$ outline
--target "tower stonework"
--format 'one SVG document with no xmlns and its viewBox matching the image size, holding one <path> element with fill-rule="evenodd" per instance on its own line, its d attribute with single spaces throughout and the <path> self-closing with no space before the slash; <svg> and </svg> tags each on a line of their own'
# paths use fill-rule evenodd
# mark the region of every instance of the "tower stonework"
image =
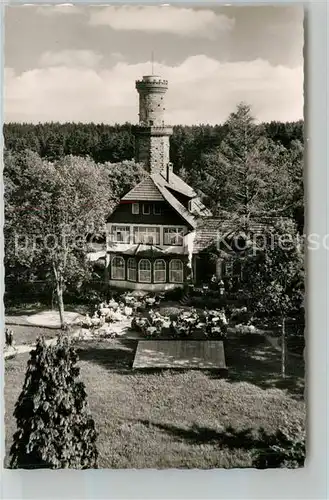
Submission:
<svg viewBox="0 0 329 500">
<path fill-rule="evenodd" d="M 164 118 L 164 113 L 165 109 L 164 102 L 164 97 L 168 87 L 168 82 L 155 74 L 150 76 L 143 76 L 142 80 L 136 80 L 136 88 L 139 94 L 139 125 L 134 128 L 135 138 L 135 161 L 144 164 L 145 168 L 151 173 L 158 173 L 166 170 L 169 160 L 169 139 L 173 132 L 172 127 L 165 125 Z"/>
</svg>

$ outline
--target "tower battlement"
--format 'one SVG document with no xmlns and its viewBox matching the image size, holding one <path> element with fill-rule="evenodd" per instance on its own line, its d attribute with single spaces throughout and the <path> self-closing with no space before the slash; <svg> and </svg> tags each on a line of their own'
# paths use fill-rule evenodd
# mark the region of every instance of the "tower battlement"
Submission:
<svg viewBox="0 0 329 500">
<path fill-rule="evenodd" d="M 162 126 L 164 123 L 164 113 L 165 109 L 164 102 L 164 95 L 168 88 L 168 81 L 156 75 L 146 75 L 140 80 L 136 80 L 136 88 L 139 94 L 139 124 L 145 126 Z"/>
<path fill-rule="evenodd" d="M 165 93 L 168 88 L 168 80 L 163 79 L 159 76 L 155 75 L 146 75 L 140 80 L 136 80 L 136 88 L 139 93 L 150 93 L 154 92 L 159 93 Z"/>
</svg>

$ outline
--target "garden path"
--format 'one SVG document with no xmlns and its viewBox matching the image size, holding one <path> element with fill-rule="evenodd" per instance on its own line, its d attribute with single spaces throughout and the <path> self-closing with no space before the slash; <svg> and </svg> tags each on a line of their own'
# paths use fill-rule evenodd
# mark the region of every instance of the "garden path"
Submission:
<svg viewBox="0 0 329 500">
<path fill-rule="evenodd" d="M 31 350 L 35 348 L 35 344 L 30 344 L 32 345 L 19 345 L 4 349 L 4 358 L 8 358 L 14 356 L 18 354 L 30 352 Z M 57 339 L 58 338 L 52 338 L 54 339 L 49 339 L 45 340 L 45 344 L 48 345 L 52 345 L 56 343 Z"/>
<path fill-rule="evenodd" d="M 57 311 L 44 311 L 39 313 L 27 316 L 6 316 L 6 325 L 37 326 L 47 328 L 57 329 L 60 328 L 59 316 Z M 138 339 L 144 338 L 137 332 L 130 330 L 131 320 L 132 319 L 128 318 L 119 322 L 111 324 L 111 331 L 115 333 L 120 338 L 139 340 Z M 35 347 L 35 343 L 29 345 L 23 344 L 4 349 L 4 358 L 8 358 L 18 354 L 30 352 Z M 95 340 L 96 336 L 90 330 L 82 328 L 77 328 L 69 335 L 73 338 L 78 338 L 83 334 L 85 340 Z M 74 325 L 75 321 L 83 316 L 74 312 L 65 312 L 65 317 L 67 324 Z M 51 345 L 56 343 L 57 337 L 45 341 L 46 345 Z"/>
<path fill-rule="evenodd" d="M 47 328 L 52 328 L 56 329 L 60 328 L 60 320 L 58 311 L 54 310 L 47 310 L 32 314 L 22 315 L 16 316 L 6 315 L 5 320 L 6 325 L 36 326 Z M 70 324 L 74 323 L 77 319 L 82 318 L 82 315 L 76 312 L 65 311 L 64 315 L 66 323 Z"/>
<path fill-rule="evenodd" d="M 9 315 L 5 317 L 5 322 L 6 326 L 12 325 L 21 326 L 33 326 L 54 329 L 60 329 L 60 320 L 58 311 L 50 310 L 45 311 L 42 311 L 35 314 L 12 316 Z M 19 354 L 29 352 L 35 347 L 35 343 L 29 345 L 23 344 L 4 349 L 4 359 Z M 82 317 L 79 313 L 67 311 L 64 314 L 65 320 L 67 324 L 73 324 L 78 318 Z M 57 337 L 45 340 L 46 345 L 51 345 L 56 343 Z"/>
</svg>

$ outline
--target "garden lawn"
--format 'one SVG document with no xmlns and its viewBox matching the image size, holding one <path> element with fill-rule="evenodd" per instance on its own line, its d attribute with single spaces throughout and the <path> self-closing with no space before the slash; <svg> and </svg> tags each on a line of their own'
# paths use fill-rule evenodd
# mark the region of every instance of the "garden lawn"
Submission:
<svg viewBox="0 0 329 500">
<path fill-rule="evenodd" d="M 233 341 L 227 349 L 228 379 L 222 379 L 213 374 L 202 371 L 167 371 L 148 373 L 131 371 L 136 345 L 136 341 L 108 341 L 80 342 L 76 344 L 80 358 L 81 376 L 86 385 L 90 409 L 99 432 L 98 446 L 99 454 L 99 466 L 103 468 L 177 468 L 252 467 L 253 439 L 246 437 L 243 431 L 251 428 L 254 438 L 261 426 L 271 433 L 287 422 L 304 423 L 305 408 L 302 396 L 303 390 L 303 365 L 294 359 L 291 365 L 288 361 L 286 381 L 280 380 L 280 354 L 269 345 L 242 347 Z M 8 453 L 16 423 L 12 415 L 15 403 L 22 387 L 28 355 L 22 354 L 5 362 L 5 386 L 6 464 L 8 467 Z M 234 427 L 229 434 L 226 429 L 227 425 Z"/>
<path fill-rule="evenodd" d="M 25 326 L 12 325 L 8 325 L 8 328 L 13 331 L 15 344 L 16 346 L 21 345 L 30 345 L 34 344 L 39 336 L 43 336 L 46 340 L 54 338 L 62 331 L 60 329 L 37 327 L 29 325 Z"/>
</svg>

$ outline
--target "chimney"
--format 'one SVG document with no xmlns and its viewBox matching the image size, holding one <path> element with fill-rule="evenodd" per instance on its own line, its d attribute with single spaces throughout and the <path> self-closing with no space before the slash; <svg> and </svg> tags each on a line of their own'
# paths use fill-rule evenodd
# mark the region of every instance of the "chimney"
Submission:
<svg viewBox="0 0 329 500">
<path fill-rule="evenodd" d="M 173 168 L 173 164 L 170 162 L 167 163 L 166 172 L 166 178 L 167 182 L 169 182 L 170 176 L 171 172 L 172 174 Z"/>
</svg>

